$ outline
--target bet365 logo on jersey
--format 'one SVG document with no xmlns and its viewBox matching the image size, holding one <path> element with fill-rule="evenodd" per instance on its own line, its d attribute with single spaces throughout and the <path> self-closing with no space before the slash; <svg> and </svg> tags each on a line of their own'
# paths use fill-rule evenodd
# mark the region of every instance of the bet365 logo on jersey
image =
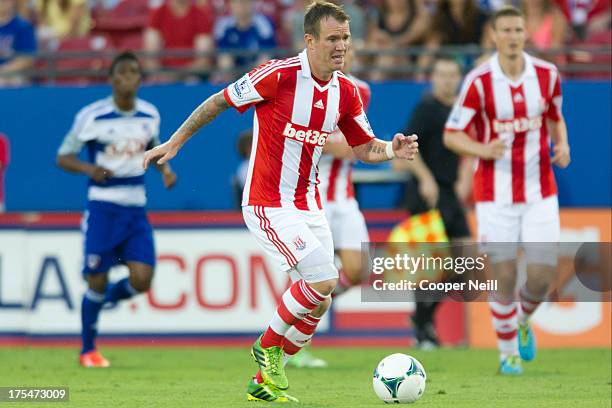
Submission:
<svg viewBox="0 0 612 408">
<path fill-rule="evenodd" d="M 539 130 L 542 126 L 542 116 L 531 118 L 527 118 L 525 117 L 506 120 L 495 119 L 493 122 L 493 128 L 494 132 L 499 133 L 521 133 L 530 131 Z"/>
<path fill-rule="evenodd" d="M 292 123 L 288 122 L 285 127 L 283 132 L 283 136 L 293 139 L 297 141 L 314 145 L 323 146 L 330 135 L 327 133 L 301 127 Z"/>
</svg>

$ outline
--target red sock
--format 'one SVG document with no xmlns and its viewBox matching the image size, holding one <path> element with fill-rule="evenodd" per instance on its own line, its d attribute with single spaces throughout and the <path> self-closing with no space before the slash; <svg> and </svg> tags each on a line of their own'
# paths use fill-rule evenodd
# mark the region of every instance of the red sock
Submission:
<svg viewBox="0 0 612 408">
<path fill-rule="evenodd" d="M 542 301 L 535 296 L 533 296 L 527 289 L 524 285 L 519 291 L 519 303 L 520 307 L 519 312 L 519 321 L 524 324 L 531 316 L 535 311 Z"/>
<path fill-rule="evenodd" d="M 515 303 L 511 301 L 498 300 L 493 297 L 489 301 L 490 309 L 492 314 L 493 326 L 495 330 L 497 338 L 498 348 L 503 358 L 513 355 L 518 355 L 518 343 L 516 339 L 517 333 L 517 308 Z"/>
<path fill-rule="evenodd" d="M 290 327 L 294 325 L 305 317 L 321 303 L 325 298 L 318 293 L 302 280 L 296 282 L 285 292 L 268 328 L 262 337 L 261 342 L 261 346 L 265 348 L 282 345 L 283 337 Z"/>
<path fill-rule="evenodd" d="M 308 315 L 302 320 L 295 324 L 286 334 L 283 340 L 283 350 L 286 355 L 295 355 L 312 337 L 321 318 L 319 318 Z"/>
</svg>

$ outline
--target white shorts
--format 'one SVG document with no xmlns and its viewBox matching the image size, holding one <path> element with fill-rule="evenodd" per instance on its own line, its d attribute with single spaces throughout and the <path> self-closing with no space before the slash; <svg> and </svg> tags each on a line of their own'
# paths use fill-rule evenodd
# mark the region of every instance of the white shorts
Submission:
<svg viewBox="0 0 612 408">
<path fill-rule="evenodd" d="M 331 229 L 335 250 L 355 250 L 360 251 L 362 248 L 362 243 L 367 243 L 369 238 L 365 220 L 363 215 L 358 206 L 357 201 L 355 199 L 339 203 L 337 202 L 327 202 L 324 206 L 325 213 Z"/>
<path fill-rule="evenodd" d="M 330 260 L 333 260 L 334 251 L 331 232 L 324 211 L 308 211 L 278 207 L 244 206 L 242 210 L 246 225 L 277 270 L 285 272 L 291 272 L 291 279 L 296 280 L 295 270 L 290 271 L 303 259 L 320 246 L 330 255 Z M 308 282 L 316 282 L 319 277 L 311 276 L 300 276 Z"/>
<path fill-rule="evenodd" d="M 535 202 L 520 204 L 500 204 L 492 202 L 476 203 L 476 215 L 478 227 L 478 240 L 482 243 L 507 243 L 496 247 L 504 250 L 496 254 L 496 261 L 516 259 L 516 252 L 519 242 L 526 243 L 536 243 L 551 244 L 558 243 L 560 238 L 560 230 L 559 209 L 557 196 L 551 196 Z M 546 256 L 542 255 L 549 252 L 549 248 L 531 244 L 524 246 L 528 260 L 538 260 L 538 256 L 546 265 L 556 263 L 556 259 L 552 260 L 553 255 Z"/>
</svg>

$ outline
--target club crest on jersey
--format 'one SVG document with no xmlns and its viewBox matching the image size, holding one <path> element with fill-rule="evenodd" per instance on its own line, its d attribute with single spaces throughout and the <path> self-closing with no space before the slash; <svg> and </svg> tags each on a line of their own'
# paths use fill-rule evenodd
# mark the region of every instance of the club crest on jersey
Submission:
<svg viewBox="0 0 612 408">
<path fill-rule="evenodd" d="M 244 76 L 243 78 L 235 82 L 232 88 L 233 88 L 234 93 L 238 99 L 242 99 L 246 97 L 245 96 L 251 92 L 251 88 L 249 82 L 248 76 Z"/>
<path fill-rule="evenodd" d="M 316 130 L 309 129 L 287 122 L 283 132 L 283 136 L 301 142 L 311 144 L 317 146 L 323 146 L 330 134 Z"/>
<path fill-rule="evenodd" d="M 96 254 L 88 254 L 87 257 L 87 265 L 89 269 L 95 270 L 100 264 L 101 260 L 101 256 Z"/>
<path fill-rule="evenodd" d="M 306 243 L 302 238 L 298 236 L 299 237 L 294 238 L 292 242 L 295 247 L 296 250 L 299 251 L 304 250 L 306 247 Z"/>
</svg>

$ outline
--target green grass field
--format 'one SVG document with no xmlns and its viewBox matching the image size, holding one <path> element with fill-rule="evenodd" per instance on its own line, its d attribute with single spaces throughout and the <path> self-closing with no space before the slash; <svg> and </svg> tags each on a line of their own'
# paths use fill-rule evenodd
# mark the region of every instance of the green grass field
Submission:
<svg viewBox="0 0 612 408">
<path fill-rule="evenodd" d="M 70 390 L 70 403 L 0 403 L 0 407 L 8 406 L 139 407 L 257 407 L 265 404 L 245 401 L 245 384 L 256 367 L 245 348 L 101 348 L 114 367 L 108 369 L 84 369 L 76 365 L 75 350 L 64 348 L 0 348 L 0 386 L 68 386 Z M 525 373 L 522 377 L 508 378 L 496 375 L 496 352 L 488 350 L 446 350 L 427 352 L 405 349 L 405 353 L 411 354 L 422 362 L 428 374 L 427 390 L 415 407 L 472 408 L 501 408 L 582 407 L 611 408 L 612 379 L 611 354 L 610 349 L 554 350 L 541 350 L 536 361 L 525 365 Z M 371 374 L 378 361 L 384 356 L 403 350 L 379 348 L 316 348 L 317 354 L 329 361 L 330 367 L 322 370 L 288 369 L 292 394 L 301 400 L 300 407 L 333 408 L 384 407 L 372 391 Z"/>
</svg>

